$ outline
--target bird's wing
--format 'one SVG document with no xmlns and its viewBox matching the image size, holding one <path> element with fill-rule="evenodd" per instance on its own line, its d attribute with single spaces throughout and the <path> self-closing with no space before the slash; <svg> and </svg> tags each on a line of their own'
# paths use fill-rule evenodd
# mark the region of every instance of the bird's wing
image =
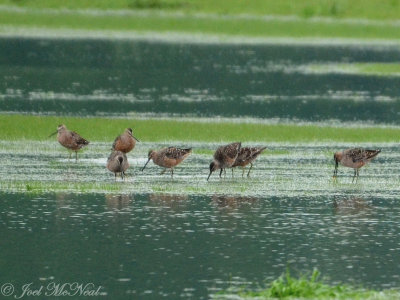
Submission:
<svg viewBox="0 0 400 300">
<path fill-rule="evenodd" d="M 80 136 L 79 134 L 73 131 L 71 131 L 71 134 L 74 140 L 77 144 L 81 144 L 85 145 L 89 144 L 89 141 L 88 141 Z"/>
<path fill-rule="evenodd" d="M 112 145 L 112 150 L 115 150 L 116 145 L 118 141 L 120 138 L 120 136 L 119 136 L 116 138 L 115 139 Z"/>
<path fill-rule="evenodd" d="M 240 150 L 241 144 L 242 143 L 233 143 L 223 147 L 223 148 L 221 152 L 223 152 L 223 154 L 232 159 L 236 158 Z"/>
<path fill-rule="evenodd" d="M 170 147 L 166 149 L 165 156 L 168 158 L 173 159 L 177 159 L 181 158 L 188 153 L 191 152 L 191 148 L 186 149 L 182 149 L 173 147 Z"/>
</svg>

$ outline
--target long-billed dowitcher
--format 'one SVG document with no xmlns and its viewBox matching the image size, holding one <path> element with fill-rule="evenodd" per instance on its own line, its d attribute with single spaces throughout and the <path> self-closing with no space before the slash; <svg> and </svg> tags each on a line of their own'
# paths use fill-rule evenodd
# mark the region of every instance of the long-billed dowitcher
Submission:
<svg viewBox="0 0 400 300">
<path fill-rule="evenodd" d="M 124 133 L 120 135 L 115 139 L 113 144 L 112 146 L 112 150 L 120 151 L 126 153 L 130 152 L 135 146 L 137 140 L 139 143 L 139 141 L 133 134 L 133 132 L 131 128 L 127 128 L 124 132 Z"/>
<path fill-rule="evenodd" d="M 247 174 L 247 177 L 249 177 L 250 172 L 253 166 L 252 162 L 258 157 L 258 155 L 262 153 L 266 148 L 267 147 L 244 147 L 242 148 L 241 148 L 237 157 L 233 165 L 232 166 L 232 177 L 233 175 L 233 168 L 238 166 L 242 167 L 243 171 L 242 174 L 242 178 L 244 175 L 245 167 L 249 164 L 251 165 Z"/>
<path fill-rule="evenodd" d="M 83 138 L 77 133 L 73 131 L 68 130 L 66 126 L 62 124 L 57 127 L 57 131 L 53 133 L 48 137 L 50 137 L 56 134 L 57 134 L 57 139 L 60 144 L 66 148 L 70 150 L 75 151 L 76 155 L 76 162 L 78 158 L 77 153 L 80 149 L 89 144 L 89 141 Z M 70 159 L 71 157 L 71 151 L 69 157 Z"/>
<path fill-rule="evenodd" d="M 121 174 L 121 178 L 124 179 L 125 175 L 125 171 L 128 169 L 129 165 L 126 154 L 120 151 L 113 151 L 108 158 L 107 165 L 108 170 L 109 170 L 115 174 L 115 180 L 117 176 L 117 172 Z"/>
<path fill-rule="evenodd" d="M 237 143 L 232 143 L 227 145 L 221 146 L 216 150 L 214 154 L 214 159 L 212 163 L 211 161 L 210 168 L 210 172 L 207 179 L 208 182 L 209 178 L 214 171 L 218 169 L 221 169 L 219 177 L 220 176 L 221 177 L 222 172 L 225 168 L 229 168 L 232 167 L 235 162 L 238 155 L 241 147 L 241 143 L 239 142 L 235 142 Z"/>
<path fill-rule="evenodd" d="M 167 169 L 171 169 L 171 177 L 173 177 L 173 168 L 179 164 L 190 154 L 192 150 L 191 148 L 183 149 L 172 147 L 167 147 L 169 148 L 164 148 L 158 151 L 150 150 L 148 154 L 148 160 L 142 169 L 142 172 L 150 160 L 152 159 L 155 164 L 165 168 L 160 175 L 164 174 Z"/>
<path fill-rule="evenodd" d="M 335 168 L 333 176 L 335 180 L 337 176 L 338 167 L 339 163 L 344 166 L 349 167 L 354 169 L 354 174 L 352 182 L 354 182 L 355 177 L 357 182 L 359 175 L 359 169 L 369 162 L 381 152 L 381 150 L 368 150 L 360 148 L 354 148 L 352 149 L 348 149 L 334 153 L 334 157 L 335 163 Z"/>
</svg>

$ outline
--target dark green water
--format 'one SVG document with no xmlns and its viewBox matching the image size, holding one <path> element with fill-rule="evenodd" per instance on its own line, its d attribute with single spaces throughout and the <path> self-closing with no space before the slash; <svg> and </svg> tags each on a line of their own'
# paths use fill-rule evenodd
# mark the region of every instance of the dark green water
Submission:
<svg viewBox="0 0 400 300">
<path fill-rule="evenodd" d="M 11 282 L 19 293 L 23 284 L 33 282 L 33 287 L 47 286 L 50 282 L 63 283 L 68 282 L 91 283 L 100 286 L 109 299 L 126 299 L 129 294 L 132 299 L 159 299 L 164 297 L 170 299 L 206 299 L 218 290 L 251 282 L 253 286 L 265 279 L 276 279 L 289 265 L 294 273 L 318 268 L 333 283 L 343 282 L 356 284 L 379 289 L 399 286 L 399 263 L 400 205 L 398 201 L 389 199 L 350 197 L 311 198 L 301 197 L 293 199 L 216 196 L 114 195 L 97 195 L 49 194 L 37 195 L 0 193 L 0 230 L 1 236 L 0 283 Z"/>
<path fill-rule="evenodd" d="M 397 47 L 323 46 L 234 45 L 180 44 L 137 41 L 65 40 L 0 38 L 0 110 L 9 112 L 48 113 L 79 115 L 112 115 L 123 116 L 127 114 L 164 114 L 168 115 L 273 118 L 297 119 L 305 121 L 317 121 L 336 120 L 399 124 L 398 114 L 400 110 L 400 77 L 387 77 L 328 73 L 319 74 L 302 71 L 302 66 L 313 64 L 367 62 L 399 62 L 400 52 Z"/>
</svg>

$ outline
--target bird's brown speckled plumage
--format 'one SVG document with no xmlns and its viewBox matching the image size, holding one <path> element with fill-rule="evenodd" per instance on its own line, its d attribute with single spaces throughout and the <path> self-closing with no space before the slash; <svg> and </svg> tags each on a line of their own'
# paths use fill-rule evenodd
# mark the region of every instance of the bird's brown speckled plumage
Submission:
<svg viewBox="0 0 400 300">
<path fill-rule="evenodd" d="M 358 180 L 359 173 L 359 169 L 365 165 L 378 155 L 382 151 L 378 149 L 376 150 L 371 150 L 359 148 L 354 148 L 336 152 L 334 155 L 335 165 L 334 178 L 336 178 L 337 174 L 338 165 L 339 163 L 344 166 L 349 167 L 354 169 L 353 181 L 356 176 Z"/>
<path fill-rule="evenodd" d="M 214 155 L 214 159 L 212 163 L 210 165 L 210 171 L 209 175 L 207 179 L 208 180 L 214 170 L 221 169 L 220 176 L 221 178 L 222 171 L 226 168 L 230 168 L 234 164 L 239 153 L 241 147 L 241 143 L 239 142 L 235 142 L 237 143 L 232 143 L 227 145 L 221 146 L 215 151 Z"/>
<path fill-rule="evenodd" d="M 157 165 L 166 168 L 162 173 L 163 174 L 167 169 L 171 169 L 171 176 L 173 176 L 173 168 L 182 162 L 193 150 L 190 148 L 183 149 L 174 147 L 167 147 L 169 148 L 164 148 L 157 151 L 150 150 L 148 156 L 148 160 L 142 169 L 143 172 L 148 162 L 151 160 Z"/>
<path fill-rule="evenodd" d="M 116 179 L 117 173 L 121 173 L 121 178 L 124 179 L 126 169 L 127 170 L 129 166 L 129 165 L 126 154 L 120 151 L 113 151 L 108 158 L 107 163 L 107 169 L 114 173 Z"/>
<path fill-rule="evenodd" d="M 67 129 L 67 127 L 63 124 L 62 124 L 58 126 L 57 131 L 57 139 L 60 144 L 66 148 L 70 150 L 75 151 L 76 155 L 76 161 L 77 159 L 77 151 L 78 151 L 85 146 L 89 144 L 89 143 L 90 142 L 83 138 L 77 133 L 73 131 Z"/>
<path fill-rule="evenodd" d="M 238 155 L 233 165 L 232 166 L 232 175 L 233 173 L 233 168 L 239 166 L 243 168 L 243 172 L 242 177 L 244 173 L 244 167 L 248 165 L 249 164 L 251 165 L 247 175 L 248 177 L 252 168 L 252 163 L 258 156 L 260 154 L 267 148 L 265 147 L 242 147 L 240 150 Z"/>
<path fill-rule="evenodd" d="M 137 139 L 133 136 L 133 132 L 131 128 L 127 128 L 124 132 L 124 133 L 117 137 L 114 141 L 112 146 L 112 150 L 120 151 L 126 153 L 130 152 L 135 146 L 136 144 Z"/>
</svg>

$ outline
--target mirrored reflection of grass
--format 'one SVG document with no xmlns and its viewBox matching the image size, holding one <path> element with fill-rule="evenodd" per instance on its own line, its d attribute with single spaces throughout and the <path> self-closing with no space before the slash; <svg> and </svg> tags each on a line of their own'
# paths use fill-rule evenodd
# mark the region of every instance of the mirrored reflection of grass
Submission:
<svg viewBox="0 0 400 300">
<path fill-rule="evenodd" d="M 277 279 L 271 282 L 267 287 L 256 290 L 252 290 L 243 288 L 241 290 L 233 289 L 214 295 L 213 299 L 298 299 L 383 299 L 398 299 L 400 295 L 397 291 L 391 290 L 379 292 L 379 291 L 357 288 L 344 284 L 334 285 L 330 285 L 324 282 L 320 277 L 319 271 L 315 270 L 309 277 L 304 275 L 297 278 L 292 276 L 288 271 Z"/>
<path fill-rule="evenodd" d="M 133 128 L 135 136 L 141 140 L 149 142 L 178 141 L 183 142 L 213 142 L 217 143 L 237 141 L 247 142 L 245 141 L 270 142 L 285 142 L 289 143 L 335 141 L 356 143 L 363 142 L 397 142 L 400 135 L 400 127 L 367 127 L 363 128 L 345 127 L 333 127 L 313 125 L 278 124 L 223 122 L 203 122 L 185 120 L 181 121 L 170 119 L 128 119 L 94 118 L 61 117 L 47 116 L 0 115 L 0 140 L 29 140 L 48 141 L 55 138 L 48 138 L 49 134 L 55 131 L 58 124 L 64 123 L 72 130 L 76 131 L 90 141 L 111 142 L 127 127 Z"/>
<path fill-rule="evenodd" d="M 306 71 L 314 72 L 319 73 L 326 73 L 331 72 L 344 73 L 364 75 L 389 76 L 400 76 L 400 62 L 396 63 L 359 63 L 337 64 L 312 64 L 304 67 Z"/>
</svg>

